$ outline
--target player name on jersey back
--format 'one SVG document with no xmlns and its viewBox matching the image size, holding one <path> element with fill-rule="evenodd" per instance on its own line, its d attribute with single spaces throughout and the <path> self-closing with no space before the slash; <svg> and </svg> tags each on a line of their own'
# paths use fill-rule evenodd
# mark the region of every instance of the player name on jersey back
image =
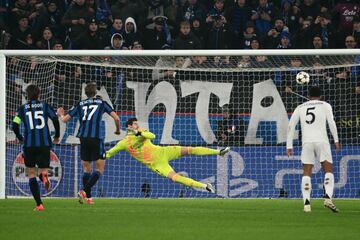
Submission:
<svg viewBox="0 0 360 240">
<path fill-rule="evenodd" d="M 25 104 L 24 107 L 27 111 L 28 108 L 42 108 L 44 106 L 43 103 L 34 103 L 30 104 Z"/>
<path fill-rule="evenodd" d="M 81 106 L 89 104 L 94 104 L 92 103 L 100 104 L 104 101 L 100 99 L 88 99 L 80 101 L 79 105 Z"/>
</svg>

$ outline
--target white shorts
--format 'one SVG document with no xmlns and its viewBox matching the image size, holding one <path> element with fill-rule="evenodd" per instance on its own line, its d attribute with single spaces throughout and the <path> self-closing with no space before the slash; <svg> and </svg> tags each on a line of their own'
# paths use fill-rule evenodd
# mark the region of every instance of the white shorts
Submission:
<svg viewBox="0 0 360 240">
<path fill-rule="evenodd" d="M 304 143 L 302 147 L 301 158 L 302 163 L 305 164 L 310 164 L 314 165 L 315 163 L 315 159 L 318 159 L 321 163 L 325 161 L 330 162 L 328 163 L 333 163 L 332 157 L 330 144 L 329 143 L 319 142 L 316 142 L 312 143 Z"/>
</svg>

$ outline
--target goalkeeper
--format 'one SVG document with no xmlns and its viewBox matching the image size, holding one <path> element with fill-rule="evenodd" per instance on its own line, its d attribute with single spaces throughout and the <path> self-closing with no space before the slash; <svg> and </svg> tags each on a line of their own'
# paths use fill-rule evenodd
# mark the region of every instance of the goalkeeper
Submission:
<svg viewBox="0 0 360 240">
<path fill-rule="evenodd" d="M 197 155 L 218 155 L 223 156 L 230 151 L 229 147 L 219 150 L 202 147 L 192 147 L 170 146 L 166 146 L 164 147 L 152 144 L 151 140 L 155 139 L 155 135 L 149 131 L 139 128 L 139 126 L 136 118 L 131 118 L 127 120 L 126 124 L 128 132 L 127 136 L 112 148 L 106 152 L 106 158 L 110 158 L 120 151 L 124 150 L 137 160 L 145 164 L 149 168 L 160 175 L 168 178 L 176 182 L 195 188 L 200 188 L 205 189 L 209 192 L 215 193 L 214 187 L 209 183 L 205 184 L 183 176 L 175 172 L 173 168 L 169 165 L 169 161 L 177 159 L 188 154 Z"/>
</svg>

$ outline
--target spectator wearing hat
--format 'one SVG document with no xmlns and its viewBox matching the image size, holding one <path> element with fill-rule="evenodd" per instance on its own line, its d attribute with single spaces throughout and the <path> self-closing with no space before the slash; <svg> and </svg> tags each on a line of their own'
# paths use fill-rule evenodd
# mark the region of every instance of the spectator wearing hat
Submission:
<svg viewBox="0 0 360 240">
<path fill-rule="evenodd" d="M 29 25 L 29 21 L 27 17 L 25 16 L 20 16 L 18 19 L 18 25 L 11 33 L 11 37 L 8 48 L 13 49 L 32 49 L 33 47 L 33 42 L 31 29 Z"/>
<path fill-rule="evenodd" d="M 124 46 L 124 39 L 122 35 L 118 33 L 116 33 L 112 36 L 111 41 L 111 45 L 105 48 L 105 49 L 110 50 L 124 50 L 128 49 Z"/>
<path fill-rule="evenodd" d="M 92 15 L 92 14 L 89 8 L 85 3 L 85 0 L 74 0 L 73 4 L 71 5 L 65 13 L 62 20 L 62 24 L 68 28 L 69 34 L 71 41 L 76 41 L 79 36 L 83 33 L 87 31 L 87 24 L 86 20 L 91 19 Z"/>
<path fill-rule="evenodd" d="M 204 7 L 197 1 L 199 0 L 187 0 L 183 6 L 179 7 L 179 9 L 177 15 L 177 22 L 187 21 L 191 21 L 192 19 L 196 17 L 200 19 L 204 19 L 206 18 L 205 13 L 206 13 Z"/>
<path fill-rule="evenodd" d="M 133 44 L 134 42 L 139 40 L 140 38 L 140 37 L 137 31 L 137 26 L 135 20 L 131 17 L 130 17 L 126 19 L 125 24 L 125 32 L 123 36 L 125 41 L 124 45 L 126 46 L 124 47 L 130 48 Z"/>
<path fill-rule="evenodd" d="M 174 41 L 173 45 L 173 49 L 201 49 L 201 44 L 199 40 L 195 35 L 191 33 L 190 23 L 188 21 L 184 21 L 180 23 L 180 31 L 179 35 Z"/>
<path fill-rule="evenodd" d="M 271 23 L 273 19 L 276 14 L 276 10 L 271 2 L 268 2 L 268 0 L 259 0 L 259 4 L 256 7 L 252 12 L 251 20 L 256 22 L 255 23 L 257 28 L 257 33 L 258 33 L 260 37 L 264 37 L 267 34 L 271 27 Z"/>
<path fill-rule="evenodd" d="M 131 47 L 130 45 L 130 50 L 143 50 L 143 47 L 140 41 L 134 41 L 132 45 Z"/>
<path fill-rule="evenodd" d="M 280 37 L 280 42 L 277 46 L 276 48 L 279 49 L 288 49 L 292 48 L 291 42 L 290 40 L 291 36 L 290 38 L 290 33 L 286 31 L 282 31 L 284 32 L 281 32 Z"/>
<path fill-rule="evenodd" d="M 209 29 L 207 37 L 207 43 L 206 45 L 208 49 L 226 49 L 230 47 L 229 35 L 229 31 L 227 29 L 225 25 L 225 20 L 222 16 L 218 15 L 220 16 L 214 16 L 213 18 L 212 27 Z"/>
<path fill-rule="evenodd" d="M 98 32 L 98 24 L 95 18 L 92 18 L 89 22 L 88 26 L 88 30 L 80 35 L 77 41 L 74 42 L 74 49 L 104 49 L 104 39 Z"/>
<path fill-rule="evenodd" d="M 171 41 L 171 35 L 166 23 L 166 17 L 162 16 L 158 16 L 153 19 L 154 23 L 154 28 L 152 29 L 145 29 L 144 32 L 142 41 L 145 49 L 162 49 L 165 47 L 170 47 Z"/>
<path fill-rule="evenodd" d="M 268 48 L 272 49 L 277 47 L 281 40 L 281 34 L 284 32 L 289 32 L 289 30 L 287 26 L 285 26 L 283 19 L 279 18 L 278 17 L 275 21 L 274 27 L 268 31 L 267 36 L 265 39 L 265 47 Z"/>
<path fill-rule="evenodd" d="M 246 25 L 250 18 L 251 14 L 251 8 L 247 5 L 246 0 L 237 0 L 235 5 L 225 10 L 225 16 L 227 20 L 229 28 L 229 30 L 231 33 L 231 46 L 234 48 L 242 48 L 244 47 L 238 44 L 240 43 L 242 38 L 242 34 L 245 30 Z"/>
</svg>

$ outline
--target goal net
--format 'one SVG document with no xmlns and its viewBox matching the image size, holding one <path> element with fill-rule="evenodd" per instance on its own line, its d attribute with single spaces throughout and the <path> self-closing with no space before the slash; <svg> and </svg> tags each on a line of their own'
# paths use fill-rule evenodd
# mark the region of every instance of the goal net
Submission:
<svg viewBox="0 0 360 240">
<path fill-rule="evenodd" d="M 23 159 L 21 153 L 22 149 L 11 130 L 12 119 L 18 107 L 26 102 L 25 89 L 32 82 L 41 88 L 41 99 L 56 108 L 63 107 L 66 111 L 85 97 L 84 87 L 87 82 L 97 82 L 98 94 L 111 104 L 121 119 L 122 131 L 120 137 L 114 134 L 115 126 L 109 115 L 104 115 L 102 133 L 108 150 L 126 135 L 125 122 L 129 117 L 137 117 L 141 126 L 156 134 L 155 145 L 205 146 L 213 148 L 231 147 L 231 152 L 225 156 L 187 156 L 169 163 L 180 174 L 215 185 L 216 195 L 182 186 L 158 175 L 123 152 L 106 161 L 105 172 L 92 192 L 94 197 L 170 197 L 279 198 L 294 198 L 301 197 L 300 185 L 302 172 L 300 157 L 300 131 L 296 132 L 294 141 L 295 155 L 287 158 L 285 151 L 286 134 L 289 117 L 297 105 L 306 101 L 308 85 L 318 85 L 323 90 L 324 100 L 332 104 L 342 147 L 339 153 L 333 151 L 335 184 L 335 197 L 356 198 L 360 193 L 360 148 L 359 144 L 360 124 L 360 51 L 335 55 L 324 52 L 295 55 L 285 51 L 268 52 L 255 51 L 219 52 L 200 55 L 167 51 L 161 51 L 148 57 L 136 51 L 121 54 L 110 51 L 87 55 L 83 52 L 68 52 L 59 56 L 51 52 L 42 55 L 6 54 L 6 81 L 6 90 L 2 89 L 2 94 L 6 93 L 6 148 L 5 167 L 6 196 L 22 196 L 30 194 Z M 57 197 L 73 197 L 82 186 L 82 169 L 79 144 L 76 134 L 79 126 L 78 119 L 74 118 L 66 124 L 61 122 L 61 142 L 53 147 L 49 174 L 53 183 L 53 190 L 48 193 L 41 189 L 43 195 Z M 323 197 L 323 173 L 319 164 L 315 164 L 313 172 L 313 197 Z M 300 70 L 310 74 L 310 83 L 301 85 L 296 82 L 295 77 Z"/>
</svg>

